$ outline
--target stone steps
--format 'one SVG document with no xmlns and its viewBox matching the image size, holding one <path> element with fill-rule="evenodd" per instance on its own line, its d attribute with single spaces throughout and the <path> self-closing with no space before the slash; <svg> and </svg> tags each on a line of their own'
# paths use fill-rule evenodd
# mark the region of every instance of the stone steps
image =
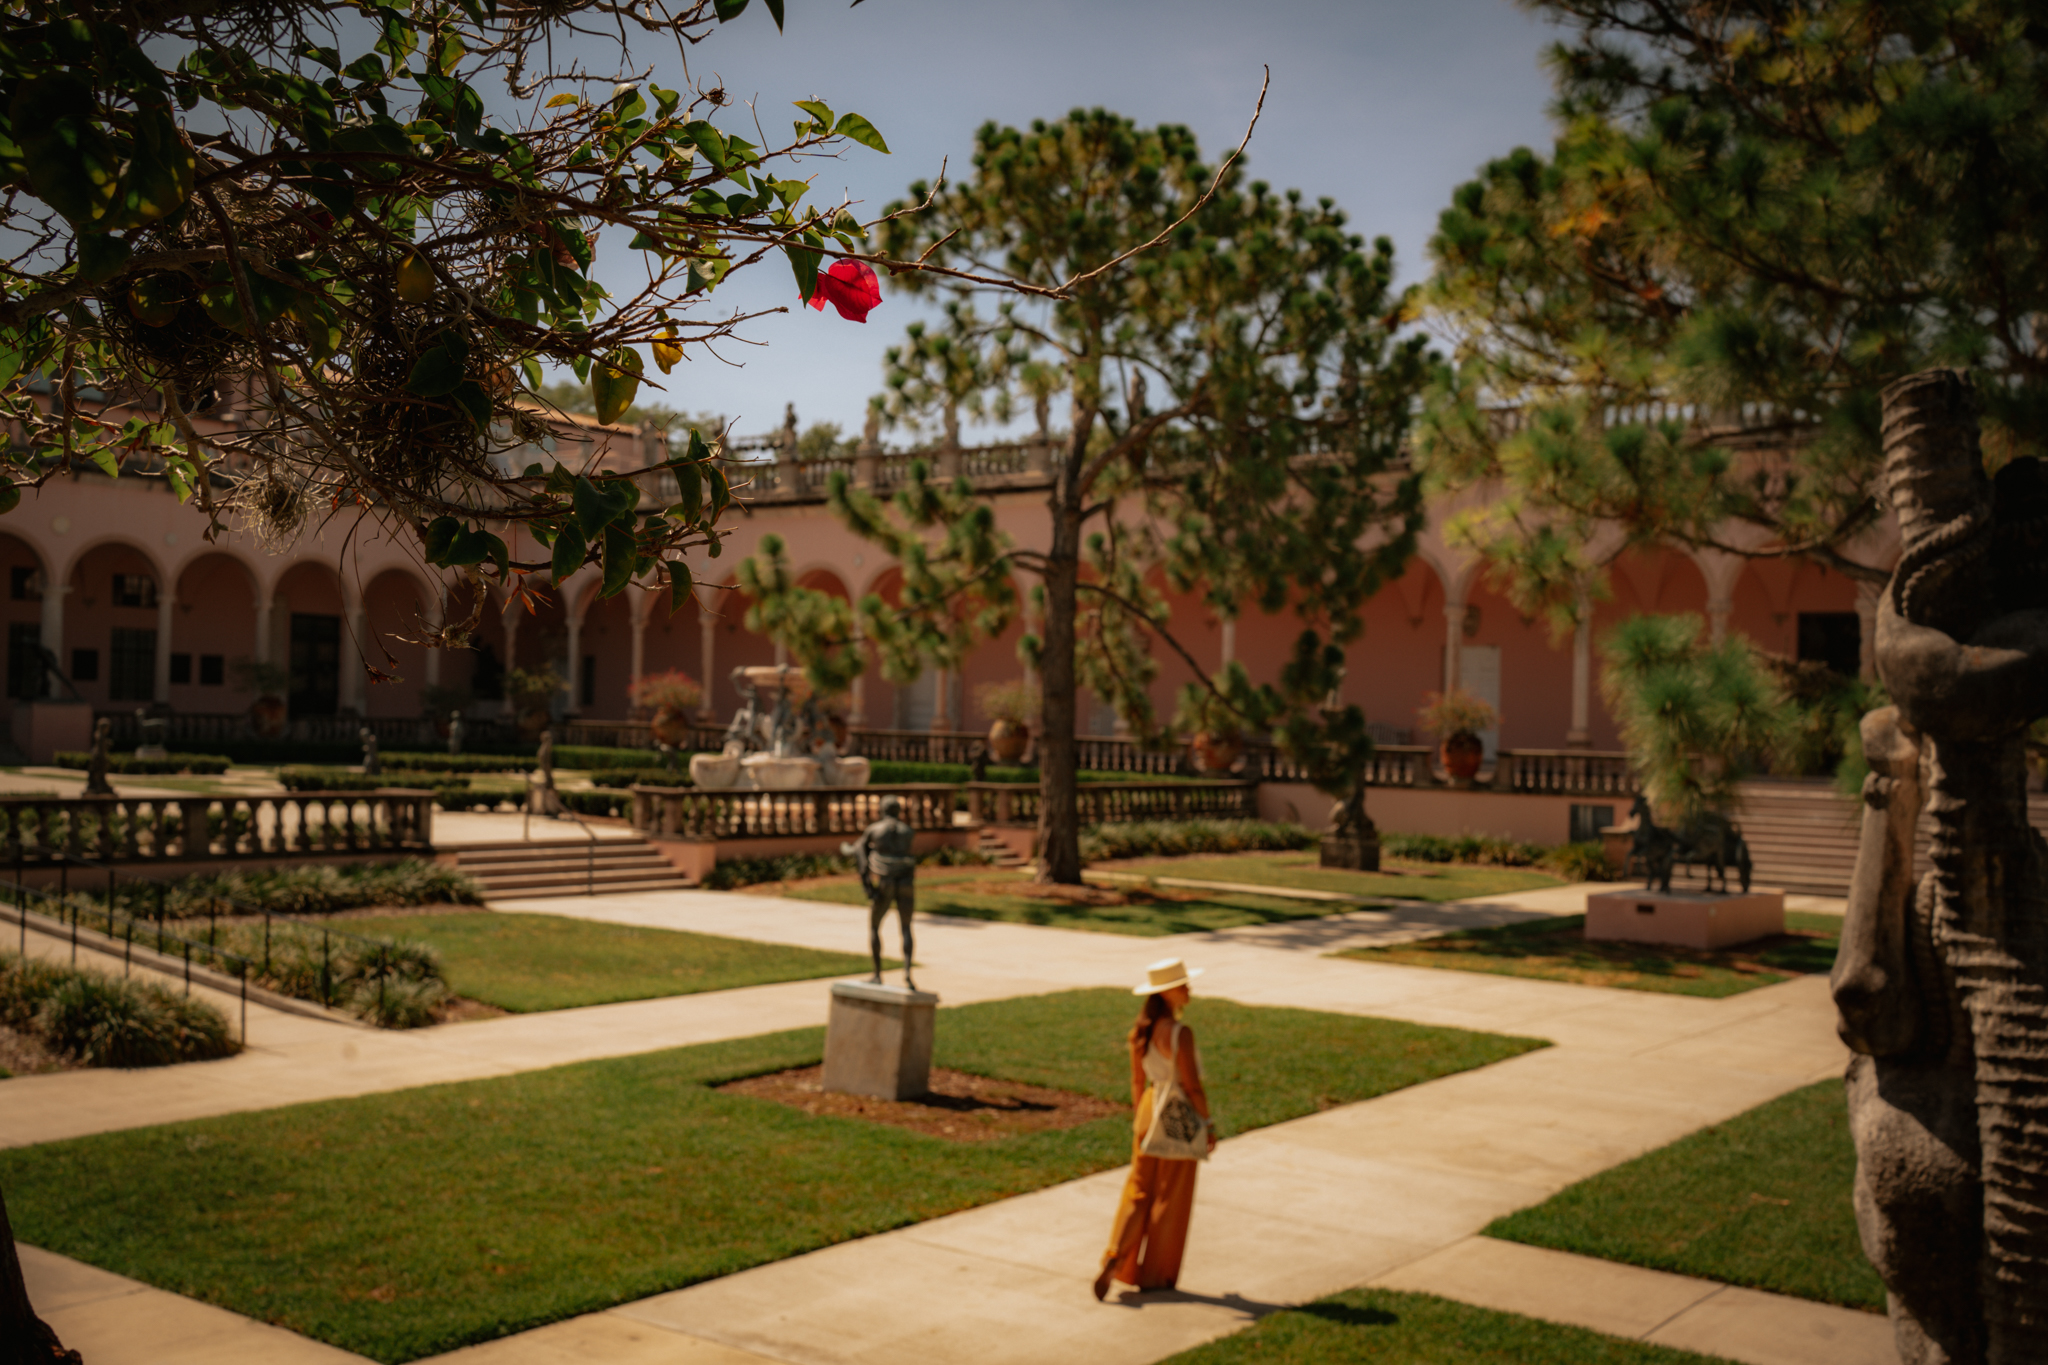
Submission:
<svg viewBox="0 0 2048 1365">
<path fill-rule="evenodd" d="M 1744 783 L 1737 818 L 1753 858 L 1753 883 L 1802 893 L 1835 896 L 1846 895 L 1857 852 L 1862 803 L 1840 796 L 1831 784 Z M 2048 794 L 2029 794 L 2030 821 L 2048 835 Z M 1916 847 L 1916 868 L 1925 872 L 1931 822 L 1923 815 Z"/>
<path fill-rule="evenodd" d="M 642 838 L 598 840 L 554 840 L 468 846 L 456 851 L 456 868 L 479 881 L 487 899 L 569 896 L 594 893 L 688 889 L 693 885 Z"/>
</svg>

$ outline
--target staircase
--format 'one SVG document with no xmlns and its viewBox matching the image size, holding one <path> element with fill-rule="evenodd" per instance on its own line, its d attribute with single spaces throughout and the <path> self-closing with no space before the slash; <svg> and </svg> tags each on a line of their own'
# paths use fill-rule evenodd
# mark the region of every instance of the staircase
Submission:
<svg viewBox="0 0 2048 1365">
<path fill-rule="evenodd" d="M 478 881 L 487 900 L 687 889 L 692 886 L 661 854 L 641 838 L 590 841 L 579 839 L 536 840 L 467 845 L 456 850 L 456 868 Z"/>
<path fill-rule="evenodd" d="M 1753 884 L 1833 897 L 1846 895 L 1856 855 L 1862 802 L 1843 798 L 1830 783 L 1752 782 L 1743 784 L 1737 818 L 1753 859 Z M 1916 843 L 1916 876 L 1927 871 L 1931 820 L 1923 814 Z M 2030 823 L 2048 835 L 2048 794 L 2029 795 Z"/>
<path fill-rule="evenodd" d="M 997 836 L 985 826 L 977 834 L 977 850 L 991 858 L 995 867 L 1015 869 L 1027 866 L 1027 860 L 1016 853 L 1011 846 Z"/>
</svg>

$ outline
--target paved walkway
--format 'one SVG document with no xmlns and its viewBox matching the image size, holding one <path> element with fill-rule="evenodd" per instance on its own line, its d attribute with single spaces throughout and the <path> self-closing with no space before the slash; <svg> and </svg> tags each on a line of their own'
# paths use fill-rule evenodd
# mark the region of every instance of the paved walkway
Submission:
<svg viewBox="0 0 2048 1365">
<path fill-rule="evenodd" d="M 1717 1002 L 1322 958 L 1331 947 L 1564 909 L 1571 892 L 1538 892 L 1483 904 L 1359 912 L 1328 922 L 1144 939 L 961 920 L 919 921 L 920 980 L 952 1004 L 1090 985 L 1127 985 L 1149 960 L 1173 952 L 1209 969 L 1200 989 L 1227 998 L 1547 1037 L 1551 1049 L 1244 1135 L 1224 1144 L 1204 1174 L 1183 1293 L 1097 1306 L 1086 1292 L 1123 1173 L 1114 1171 L 755 1269 L 455 1354 L 466 1365 L 679 1361 L 713 1365 L 1075 1360 L 1140 1365 L 1237 1328 L 1268 1308 L 1379 1280 L 1521 1311 L 1546 1299 L 1540 1275 L 1477 1260 L 1470 1241 L 1494 1217 L 1842 1067 L 1825 980 L 1808 977 Z M 809 982 L 455 1025 L 409 1034 L 372 1032 L 284 1016 L 252 1022 L 253 1047 L 236 1059 L 153 1072 L 72 1074 L 9 1080 L 0 1145 L 520 1070 L 823 1022 L 825 991 Z M 1684 1293 L 1628 1274 L 1615 1281 L 1620 1328 L 1641 1323 L 1674 1297 L 1694 1296 L 1635 1334 L 1698 1329 L 1713 1339 L 1686 1345 L 1761 1365 L 1874 1365 L 1887 1360 L 1831 1308 L 1686 1282 Z M 501 907 L 861 952 L 866 920 L 857 908 L 774 897 L 672 892 L 502 903 Z M 172 1361 L 143 1327 L 156 1291 L 102 1299 L 101 1322 L 133 1300 L 135 1355 L 103 1345 L 94 1365 Z M 325 1354 L 264 1353 L 277 1362 L 346 1358 Z"/>
</svg>

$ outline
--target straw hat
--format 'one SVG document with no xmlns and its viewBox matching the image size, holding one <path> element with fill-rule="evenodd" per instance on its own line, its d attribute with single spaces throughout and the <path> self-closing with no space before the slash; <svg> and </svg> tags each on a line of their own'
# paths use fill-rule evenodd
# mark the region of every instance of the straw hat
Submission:
<svg viewBox="0 0 2048 1365">
<path fill-rule="evenodd" d="M 1203 969 L 1189 969 L 1180 958 L 1167 958 L 1151 964 L 1147 969 L 1147 982 L 1133 988 L 1133 995 L 1150 995 L 1188 985 L 1193 977 L 1201 975 Z"/>
</svg>

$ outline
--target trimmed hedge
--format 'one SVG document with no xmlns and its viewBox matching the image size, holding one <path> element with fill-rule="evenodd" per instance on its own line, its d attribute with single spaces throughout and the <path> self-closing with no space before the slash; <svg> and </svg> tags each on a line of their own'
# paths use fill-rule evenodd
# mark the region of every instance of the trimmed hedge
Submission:
<svg viewBox="0 0 2048 1365">
<path fill-rule="evenodd" d="M 225 1057 L 238 1051 L 224 1016 L 209 1004 L 179 995 L 157 984 L 0 953 L 0 1024 L 40 1039 L 47 1046 L 89 1066 L 140 1067 Z"/>
<path fill-rule="evenodd" d="M 1380 839 L 1384 855 L 1409 861 L 1519 867 L 1534 866 L 1577 881 L 1611 880 L 1616 874 L 1605 857 L 1604 845 L 1597 842 L 1568 843 L 1555 846 L 1481 835 L 1446 836 L 1381 832 Z"/>
<path fill-rule="evenodd" d="M 1098 824 L 1082 831 L 1079 848 L 1084 861 L 1260 850 L 1292 850 L 1316 846 L 1322 835 L 1298 824 L 1252 820 L 1224 820 L 1192 819 Z"/>
<path fill-rule="evenodd" d="M 169 753 L 165 758 L 140 758 L 131 753 L 109 753 L 108 770 L 115 773 L 128 774 L 174 774 L 215 775 L 225 772 L 233 763 L 229 757 L 221 755 Z M 54 755 L 55 767 L 78 770 L 89 770 L 93 759 L 90 752 L 62 751 Z"/>
<path fill-rule="evenodd" d="M 412 770 L 390 771 L 374 776 L 333 768 L 308 768 L 282 768 L 278 774 L 279 784 L 289 791 L 316 792 L 326 791 L 341 792 L 372 791 L 390 787 L 446 789 L 469 787 L 469 777 Z"/>
<path fill-rule="evenodd" d="M 569 790 L 557 792 L 565 807 L 580 814 L 617 818 L 631 818 L 632 798 L 629 792 L 610 790 Z"/>
</svg>

